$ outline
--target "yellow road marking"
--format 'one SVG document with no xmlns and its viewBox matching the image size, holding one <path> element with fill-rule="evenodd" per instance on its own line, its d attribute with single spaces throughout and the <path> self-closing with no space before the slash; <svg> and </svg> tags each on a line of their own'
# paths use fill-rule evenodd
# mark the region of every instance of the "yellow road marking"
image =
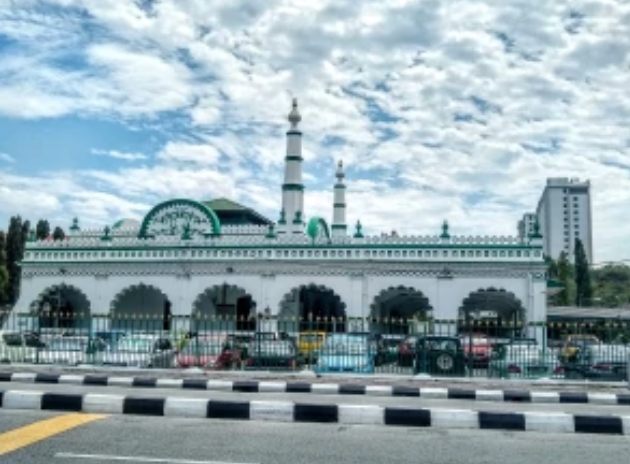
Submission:
<svg viewBox="0 0 630 464">
<path fill-rule="evenodd" d="M 0 435 L 0 456 L 30 445 L 91 422 L 105 418 L 108 415 L 96 414 L 68 414 L 37 422 L 11 431 Z"/>
</svg>

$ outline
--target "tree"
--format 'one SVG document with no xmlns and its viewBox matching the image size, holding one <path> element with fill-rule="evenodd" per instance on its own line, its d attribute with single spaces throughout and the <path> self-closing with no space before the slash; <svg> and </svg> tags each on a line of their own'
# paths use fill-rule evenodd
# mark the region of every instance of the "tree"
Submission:
<svg viewBox="0 0 630 464">
<path fill-rule="evenodd" d="M 35 233 L 37 240 L 43 240 L 47 239 L 50 235 L 51 229 L 49 222 L 46 220 L 41 220 L 41 219 L 36 223 Z"/>
<path fill-rule="evenodd" d="M 63 241 L 65 238 L 65 233 L 61 227 L 58 226 L 54 228 L 53 235 L 53 240 L 58 241 Z"/>
<path fill-rule="evenodd" d="M 599 300 L 599 304 L 604 307 L 618 307 L 630 304 L 630 267 L 622 264 L 609 264 L 601 268 L 592 270 L 593 294 Z"/>
<path fill-rule="evenodd" d="M 23 223 L 20 216 L 11 217 L 8 232 L 6 239 L 6 255 L 8 275 L 7 302 L 12 306 L 17 302 L 20 293 L 21 273 L 20 263 L 23 259 L 25 246 L 30 228 L 29 220 Z"/>
<path fill-rule="evenodd" d="M 0 305 L 4 304 L 7 300 L 8 280 L 9 280 L 5 248 L 6 244 L 6 237 L 4 232 L 0 230 Z"/>
<path fill-rule="evenodd" d="M 574 275 L 574 269 L 570 261 L 566 252 L 561 252 L 554 266 L 553 270 L 555 274 L 554 278 L 562 284 L 563 290 L 561 291 L 552 298 L 552 304 L 559 306 L 569 306 L 574 301 L 575 289 L 575 285 L 573 277 Z"/>
<path fill-rule="evenodd" d="M 576 295 L 576 304 L 579 306 L 587 306 L 591 304 L 593 294 L 592 289 L 589 265 L 582 241 L 578 237 L 575 242 L 575 273 Z"/>
</svg>

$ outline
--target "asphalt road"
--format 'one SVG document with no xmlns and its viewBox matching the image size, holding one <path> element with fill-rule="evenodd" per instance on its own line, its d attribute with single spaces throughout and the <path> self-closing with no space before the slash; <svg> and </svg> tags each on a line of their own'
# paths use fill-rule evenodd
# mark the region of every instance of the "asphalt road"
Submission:
<svg viewBox="0 0 630 464">
<path fill-rule="evenodd" d="M 108 387 L 50 384 L 14 383 L 0 384 L 0 390 L 15 390 L 60 393 L 85 394 L 90 393 L 131 396 L 160 397 L 199 398 L 232 401 L 249 401 L 254 400 L 277 401 L 288 401 L 313 404 L 362 404 L 393 407 L 435 408 L 448 409 L 463 409 L 479 411 L 541 412 L 562 412 L 576 414 L 594 414 L 603 415 L 610 414 L 630 416 L 630 406 L 582 404 L 543 404 L 440 399 L 432 399 L 413 397 L 381 397 L 377 396 L 287 393 L 245 393 L 162 388 Z"/>
<path fill-rule="evenodd" d="M 123 464 L 137 463 L 204 464 L 208 463 L 271 464 L 322 464 L 332 462 L 343 464 L 423 463 L 432 464 L 516 464 L 547 463 L 560 464 L 627 463 L 630 455 L 630 438 L 619 436 L 552 435 L 533 433 L 419 429 L 360 426 L 342 426 L 326 424 L 288 424 L 182 419 L 170 419 L 124 416 L 112 416 L 86 424 L 0 456 L 0 464 L 94 464 L 116 462 Z M 0 427 L 4 430 L 56 416 L 41 412 L 0 411 Z"/>
</svg>

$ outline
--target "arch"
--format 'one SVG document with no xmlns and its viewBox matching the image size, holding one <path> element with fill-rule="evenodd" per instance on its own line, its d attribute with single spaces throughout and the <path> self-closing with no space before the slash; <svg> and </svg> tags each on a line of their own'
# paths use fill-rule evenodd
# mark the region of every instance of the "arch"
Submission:
<svg viewBox="0 0 630 464">
<path fill-rule="evenodd" d="M 224 282 L 223 284 L 217 284 L 207 288 L 197 296 L 193 303 L 192 308 L 193 321 L 191 323 L 191 331 L 195 332 L 216 330 L 241 331 L 252 331 L 256 329 L 257 304 L 253 299 L 252 294 L 248 292 L 242 287 Z"/>
<path fill-rule="evenodd" d="M 314 217 L 309 220 L 306 230 L 307 235 L 310 237 L 313 243 L 321 240 L 319 239 L 325 239 L 328 244 L 330 242 L 331 238 L 330 230 L 326 221 L 319 217 Z"/>
<path fill-rule="evenodd" d="M 329 332 L 345 332 L 347 316 L 346 311 L 346 305 L 338 294 L 327 286 L 312 284 L 296 286 L 282 298 L 278 318 L 280 330 L 293 333 L 301 331 L 315 330 Z"/>
<path fill-rule="evenodd" d="M 393 286 L 381 291 L 374 299 L 370 307 L 371 324 L 373 332 L 387 334 L 408 334 L 413 328 L 409 326 L 415 321 L 422 321 L 426 320 L 433 309 L 428 299 L 423 292 L 413 287 L 401 286 L 393 287 Z"/>
<path fill-rule="evenodd" d="M 78 287 L 64 283 L 51 286 L 44 289 L 30 305 L 31 313 L 38 316 L 39 328 L 57 328 L 86 329 L 90 327 L 91 323 L 91 303 L 86 294 Z"/>
<path fill-rule="evenodd" d="M 459 316 L 458 331 L 463 332 L 476 332 L 499 336 L 514 336 L 519 334 L 519 326 L 525 322 L 526 311 L 522 303 L 513 293 L 501 288 L 490 287 L 485 289 L 481 288 L 472 292 L 463 300 L 462 305 L 459 309 Z"/>
<path fill-rule="evenodd" d="M 170 236 L 179 235 L 185 240 L 196 236 L 221 235 L 221 227 L 219 219 L 215 212 L 207 206 L 199 202 L 187 199 L 174 199 L 162 203 L 154 207 L 145 217 L 141 225 L 138 237 L 147 238 L 162 235 Z"/>
<path fill-rule="evenodd" d="M 126 331 L 167 331 L 172 329 L 172 304 L 167 295 L 160 289 L 152 285 L 140 283 L 125 288 L 115 296 L 110 305 L 111 329 Z"/>
</svg>

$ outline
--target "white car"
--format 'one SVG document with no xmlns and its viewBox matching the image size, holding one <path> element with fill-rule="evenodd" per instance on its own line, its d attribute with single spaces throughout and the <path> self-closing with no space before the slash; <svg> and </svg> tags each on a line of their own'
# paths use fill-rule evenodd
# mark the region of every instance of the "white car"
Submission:
<svg viewBox="0 0 630 464">
<path fill-rule="evenodd" d="M 31 334 L 16 332 L 0 332 L 0 363 L 35 363 L 37 356 L 37 351 L 44 345 L 38 341 L 37 337 Z"/>
<path fill-rule="evenodd" d="M 98 363 L 101 354 L 105 349 L 107 345 L 100 339 L 91 339 L 88 337 L 59 337 L 49 342 L 44 349 L 39 352 L 39 362 L 43 364 L 61 364 L 68 365 L 91 364 Z"/>
<path fill-rule="evenodd" d="M 167 338 L 159 336 L 145 335 L 130 335 L 124 337 L 119 340 L 115 347 L 111 348 L 104 353 L 101 360 L 103 365 L 127 367 L 137 367 L 144 368 L 159 367 L 168 368 L 173 367 L 175 359 L 175 352 L 171 341 Z"/>
</svg>

